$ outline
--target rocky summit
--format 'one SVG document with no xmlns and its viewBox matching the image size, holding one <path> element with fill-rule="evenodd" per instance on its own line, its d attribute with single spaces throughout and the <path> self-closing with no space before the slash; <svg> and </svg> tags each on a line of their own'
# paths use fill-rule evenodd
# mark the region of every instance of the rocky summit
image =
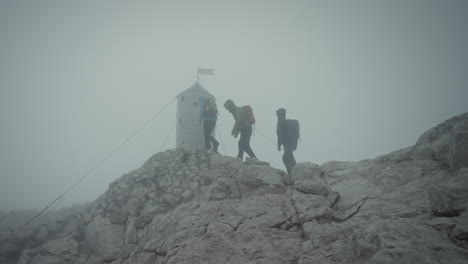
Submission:
<svg viewBox="0 0 468 264">
<path fill-rule="evenodd" d="M 155 154 L 140 168 L 127 174 L 110 184 L 109 189 L 94 202 L 77 208 L 55 211 L 21 230 L 3 229 L 0 234 L 0 263 L 37 264 L 115 264 L 238 263 L 260 264 L 289 263 L 293 264 L 320 263 L 405 263 L 468 264 L 468 117 L 467 113 L 448 120 L 424 133 L 414 146 L 372 159 L 355 162 L 328 162 L 320 166 L 309 162 L 297 164 L 290 176 L 281 170 L 270 167 L 268 163 L 249 159 L 245 162 L 202 150 L 177 149 Z M 10 214 L 1 213 L 0 222 L 6 222 Z"/>
</svg>

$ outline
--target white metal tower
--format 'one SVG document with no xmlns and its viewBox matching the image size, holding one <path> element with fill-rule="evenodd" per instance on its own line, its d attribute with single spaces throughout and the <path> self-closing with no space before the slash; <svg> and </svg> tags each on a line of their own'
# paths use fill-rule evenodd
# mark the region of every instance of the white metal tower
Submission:
<svg viewBox="0 0 468 264">
<path fill-rule="evenodd" d="M 216 99 L 207 90 L 203 88 L 198 81 L 196 83 L 177 96 L 176 142 L 176 148 L 191 148 L 204 147 L 204 142 L 203 127 L 199 120 L 200 106 L 200 102 L 207 98 Z"/>
</svg>

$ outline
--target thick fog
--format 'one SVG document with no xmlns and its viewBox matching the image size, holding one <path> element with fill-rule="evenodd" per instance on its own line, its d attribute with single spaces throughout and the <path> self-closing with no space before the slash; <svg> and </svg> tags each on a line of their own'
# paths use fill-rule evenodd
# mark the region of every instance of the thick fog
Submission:
<svg viewBox="0 0 468 264">
<path fill-rule="evenodd" d="M 283 168 L 281 154 L 269 140 L 276 141 L 276 109 L 283 107 L 288 111 L 287 117 L 300 120 L 302 139 L 295 155 L 298 162 L 307 161 L 320 164 L 332 160 L 355 161 L 375 157 L 414 144 L 421 133 L 448 118 L 468 111 L 468 1 L 397 0 L 393 1 L 283 1 L 277 0 L 247 1 L 28 1 L 5 0 L 0 2 L 0 210 L 44 207 L 97 164 L 177 95 L 196 82 L 197 67 L 213 68 L 215 75 L 200 75 L 200 83 L 218 99 L 220 137 L 225 146 L 219 148 L 222 154 L 236 156 L 238 140 L 229 135 L 234 119 L 222 106 L 228 97 L 239 105 L 251 104 L 257 119 L 256 129 L 251 144 L 259 159 L 270 162 L 274 167 Z M 105 191 L 109 183 L 125 173 L 137 168 L 154 153 L 175 147 L 176 102 L 174 100 L 161 114 L 65 197 L 60 206 L 92 201 Z"/>
</svg>

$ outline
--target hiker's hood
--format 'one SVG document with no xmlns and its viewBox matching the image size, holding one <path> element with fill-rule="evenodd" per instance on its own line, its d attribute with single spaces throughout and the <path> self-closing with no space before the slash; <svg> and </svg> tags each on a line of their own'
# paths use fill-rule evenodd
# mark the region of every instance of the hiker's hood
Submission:
<svg viewBox="0 0 468 264">
<path fill-rule="evenodd" d="M 235 108 L 235 106 L 234 102 L 230 99 L 228 99 L 224 104 L 224 106 L 225 108 L 230 110 Z"/>
</svg>

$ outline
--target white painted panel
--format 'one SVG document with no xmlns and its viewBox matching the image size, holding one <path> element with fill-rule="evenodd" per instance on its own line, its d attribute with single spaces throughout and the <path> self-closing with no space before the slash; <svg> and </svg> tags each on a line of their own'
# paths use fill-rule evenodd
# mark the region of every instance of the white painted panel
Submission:
<svg viewBox="0 0 468 264">
<path fill-rule="evenodd" d="M 191 148 L 204 147 L 204 141 L 203 128 L 199 121 L 199 101 L 200 97 L 209 97 L 213 98 L 211 95 L 202 89 L 193 89 L 196 84 L 178 96 L 177 105 L 177 113 L 176 120 L 177 124 L 176 129 L 176 147 L 178 148 L 182 147 L 187 148 Z"/>
</svg>

